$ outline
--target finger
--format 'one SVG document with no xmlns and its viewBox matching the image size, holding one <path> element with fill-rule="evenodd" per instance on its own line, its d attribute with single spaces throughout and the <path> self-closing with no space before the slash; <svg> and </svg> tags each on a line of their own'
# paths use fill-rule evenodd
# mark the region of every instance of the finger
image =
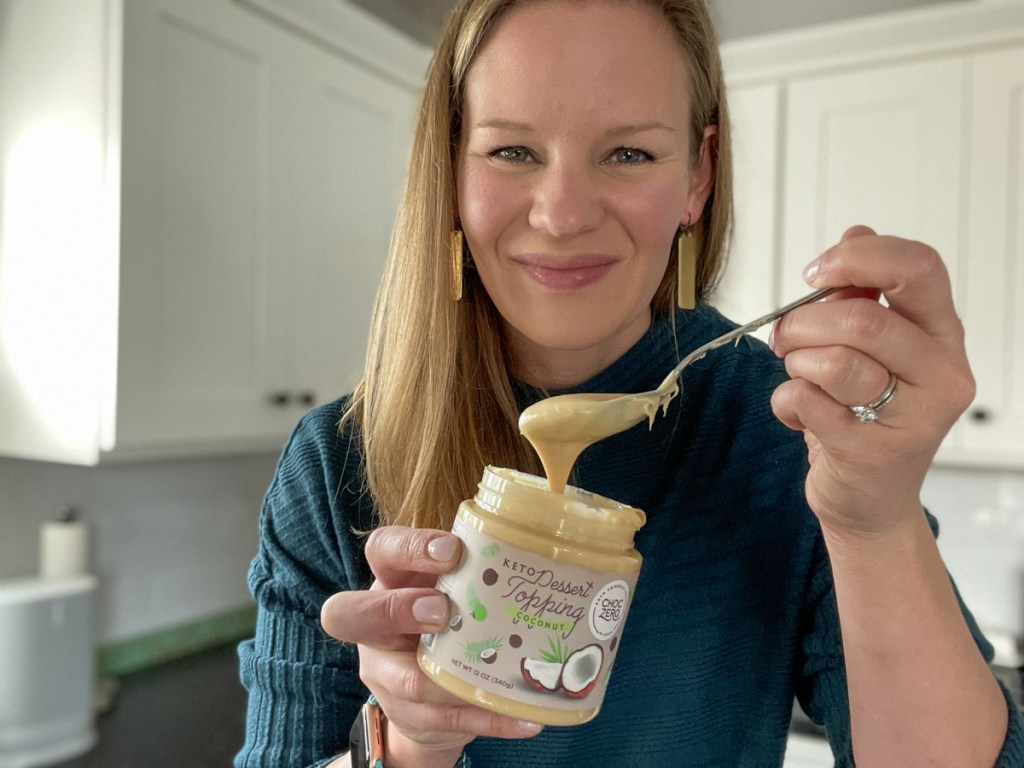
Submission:
<svg viewBox="0 0 1024 768">
<path fill-rule="evenodd" d="M 380 652 L 360 649 L 360 677 L 380 702 L 391 726 L 397 727 L 410 738 L 437 743 L 438 734 L 448 733 L 475 736 L 495 736 L 501 738 L 522 738 L 536 735 L 542 729 L 540 725 L 503 716 L 470 705 L 438 686 L 421 670 L 413 654 Z"/>
<path fill-rule="evenodd" d="M 852 286 L 848 286 L 843 288 L 838 289 L 835 293 L 831 294 L 823 299 L 824 302 L 834 301 L 843 299 L 856 298 L 869 299 L 877 304 L 881 296 L 881 291 L 877 289 Z"/>
<path fill-rule="evenodd" d="M 327 599 L 321 609 L 321 625 L 329 635 L 344 642 L 363 644 L 378 648 L 409 650 L 411 641 L 413 648 L 419 634 L 439 631 L 447 623 L 450 610 L 448 598 L 434 589 L 406 588 L 386 590 L 362 590 L 337 593 Z"/>
<path fill-rule="evenodd" d="M 856 464 L 881 469 L 894 466 L 893 462 L 901 456 L 907 459 L 922 452 L 933 453 L 952 421 L 945 412 L 940 417 L 929 422 L 921 391 L 897 379 L 895 395 L 891 402 L 878 412 L 878 421 L 871 423 L 863 423 L 849 407 L 837 401 L 821 388 L 807 379 L 795 378 L 781 384 L 772 395 L 771 406 L 778 419 L 791 428 L 812 433 L 828 453 L 838 460 L 854 460 Z"/>
<path fill-rule="evenodd" d="M 877 303 L 881 293 L 876 289 L 870 289 L 848 286 L 846 287 L 837 289 L 834 293 L 830 294 L 820 301 L 821 304 L 847 299 L 852 299 L 857 298 L 870 300 Z M 774 343 L 775 330 L 783 318 L 779 318 L 773 322 L 768 338 L 768 343 L 771 348 L 775 350 Z M 802 307 L 791 311 L 786 315 L 801 311 Z"/>
<path fill-rule="evenodd" d="M 871 300 L 857 298 L 853 299 L 821 302 L 802 307 L 787 314 L 777 322 L 772 335 L 772 348 L 780 357 L 786 357 L 796 350 L 805 348 L 845 346 L 864 354 L 904 380 L 917 384 L 924 380 L 934 380 L 934 372 L 949 356 L 948 350 L 903 316 Z"/>
<path fill-rule="evenodd" d="M 507 739 L 519 739 L 535 736 L 543 729 L 541 725 L 501 715 L 464 703 L 453 705 L 435 705 L 397 699 L 388 706 L 382 704 L 390 725 L 394 725 L 414 740 L 417 733 L 453 733 L 476 737 L 493 737 Z"/>
<path fill-rule="evenodd" d="M 790 377 L 806 379 L 819 387 L 839 403 L 846 406 L 862 405 L 876 400 L 889 384 L 889 371 L 875 360 L 849 347 L 839 345 L 798 349 L 786 355 L 785 360 L 786 369 Z"/>
<path fill-rule="evenodd" d="M 782 384 L 773 391 L 770 401 L 772 411 L 778 420 L 791 430 L 802 432 L 806 430 L 806 425 L 800 420 L 798 412 L 791 397 L 787 397 L 788 392 L 791 382 L 787 381 Z"/>
<path fill-rule="evenodd" d="M 360 678 L 381 702 L 397 704 L 408 702 L 449 706 L 465 705 L 465 701 L 437 685 L 420 667 L 415 653 L 382 651 L 364 646 L 360 646 Z"/>
<path fill-rule="evenodd" d="M 877 235 L 877 231 L 870 227 L 865 225 L 853 225 L 845 230 L 839 241 L 842 242 L 856 237 L 865 236 Z"/>
<path fill-rule="evenodd" d="M 437 575 L 449 571 L 457 565 L 461 551 L 461 541 L 452 534 L 432 529 L 418 529 L 395 526 L 386 526 L 374 530 L 367 539 L 365 550 L 366 559 L 377 580 L 374 589 L 386 589 L 411 586 L 433 586 Z"/>
<path fill-rule="evenodd" d="M 879 421 L 873 424 L 862 424 L 848 407 L 839 403 L 822 389 L 806 379 L 792 379 L 777 387 L 771 398 L 772 409 L 781 422 L 793 428 L 813 433 L 822 445 L 826 446 L 830 455 L 839 460 L 855 459 L 858 464 L 870 463 L 884 466 L 893 457 L 887 453 L 896 449 L 896 442 L 882 438 L 883 433 L 887 439 L 905 428 L 900 425 L 894 425 L 888 409 L 881 412 Z M 864 435 L 870 429 L 871 445 L 870 455 L 864 456 Z"/>
<path fill-rule="evenodd" d="M 805 279 L 815 288 L 850 285 L 863 288 L 875 288 L 883 293 L 890 307 L 937 338 L 959 342 L 963 336 L 963 329 L 954 307 L 949 274 L 939 254 L 931 247 L 919 242 L 894 237 L 875 235 L 865 228 L 855 228 L 848 231 L 841 242 L 826 251 L 805 269 Z"/>
</svg>

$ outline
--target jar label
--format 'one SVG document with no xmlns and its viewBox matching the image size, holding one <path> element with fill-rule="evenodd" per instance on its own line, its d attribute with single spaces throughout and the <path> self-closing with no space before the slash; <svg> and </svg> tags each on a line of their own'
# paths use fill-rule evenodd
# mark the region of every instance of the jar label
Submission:
<svg viewBox="0 0 1024 768">
<path fill-rule="evenodd" d="M 463 541 L 463 554 L 458 568 L 438 579 L 437 588 L 450 598 L 452 606 L 448 628 L 438 633 L 421 635 L 421 644 L 428 659 L 467 684 L 523 703 L 551 709 L 584 710 L 599 708 L 608 682 L 638 573 L 617 574 L 552 560 L 484 534 L 471 524 L 472 515 L 462 508 L 451 531 Z"/>
</svg>

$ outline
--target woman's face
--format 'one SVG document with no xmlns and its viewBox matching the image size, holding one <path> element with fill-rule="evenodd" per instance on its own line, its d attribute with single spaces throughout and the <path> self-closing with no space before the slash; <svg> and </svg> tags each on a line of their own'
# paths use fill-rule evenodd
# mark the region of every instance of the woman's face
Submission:
<svg viewBox="0 0 1024 768">
<path fill-rule="evenodd" d="M 457 183 L 461 223 L 481 280 L 504 320 L 520 378 L 553 389 L 580 383 L 602 370 L 631 347 L 650 327 L 652 298 L 664 274 L 678 227 L 699 218 L 712 183 L 711 152 L 701 151 L 696 167 L 689 165 L 689 75 L 684 56 L 670 25 L 657 11 L 639 4 L 547 0 L 518 5 L 501 16 L 470 68 L 466 79 Z"/>
</svg>

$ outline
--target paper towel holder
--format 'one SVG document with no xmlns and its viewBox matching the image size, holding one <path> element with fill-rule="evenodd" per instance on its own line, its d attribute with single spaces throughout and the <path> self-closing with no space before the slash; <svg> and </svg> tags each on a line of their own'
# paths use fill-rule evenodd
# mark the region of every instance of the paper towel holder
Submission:
<svg viewBox="0 0 1024 768">
<path fill-rule="evenodd" d="M 78 521 L 80 516 L 78 507 L 68 504 L 58 507 L 54 517 L 57 522 L 66 523 L 74 522 Z"/>
<path fill-rule="evenodd" d="M 61 579 L 86 575 L 90 574 L 91 547 L 89 527 L 82 518 L 77 507 L 72 505 L 62 505 L 55 512 L 51 519 L 43 523 L 40 531 L 39 554 L 39 573 L 41 577 L 49 579 Z"/>
</svg>

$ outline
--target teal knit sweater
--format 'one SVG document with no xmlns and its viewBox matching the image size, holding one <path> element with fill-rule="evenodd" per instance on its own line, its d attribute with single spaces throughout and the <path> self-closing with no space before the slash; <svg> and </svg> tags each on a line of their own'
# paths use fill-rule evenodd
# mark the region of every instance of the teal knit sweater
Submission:
<svg viewBox="0 0 1024 768">
<path fill-rule="evenodd" d="M 574 484 L 645 510 L 649 520 L 636 538 L 644 563 L 602 711 L 593 722 L 571 728 L 548 727 L 536 738 L 518 741 L 477 738 L 466 750 L 472 768 L 766 767 L 782 765 L 794 695 L 812 720 L 825 726 L 839 767 L 853 765 L 846 680 L 832 577 L 819 527 L 803 496 L 807 454 L 801 435 L 779 424 L 769 408 L 770 393 L 786 376 L 781 362 L 760 342 L 748 339 L 714 352 L 686 370 L 682 394 L 649 431 L 646 423 L 588 448 L 577 462 Z M 301 420 L 284 451 L 261 514 L 261 544 L 248 578 L 260 608 L 256 637 L 240 645 L 241 677 L 250 694 L 246 743 L 234 762 L 237 768 L 303 768 L 323 765 L 347 749 L 348 729 L 367 693 L 359 681 L 357 650 L 334 641 L 319 628 L 320 605 L 335 591 L 366 588 L 372 580 L 355 530 L 374 526 L 375 510 L 362 482 L 358 436 L 336 429 L 344 400 L 314 410 Z M 643 339 L 608 369 L 571 391 L 628 392 L 653 389 L 683 353 L 732 326 L 714 310 L 705 306 L 678 315 L 676 327 L 657 321 Z M 1024 725 L 1008 698 L 1009 731 L 998 768 L 1024 767 Z M 967 609 L 963 612 L 982 654 L 992 653 Z M 522 407 L 541 398 L 541 392 L 516 384 Z"/>
</svg>

